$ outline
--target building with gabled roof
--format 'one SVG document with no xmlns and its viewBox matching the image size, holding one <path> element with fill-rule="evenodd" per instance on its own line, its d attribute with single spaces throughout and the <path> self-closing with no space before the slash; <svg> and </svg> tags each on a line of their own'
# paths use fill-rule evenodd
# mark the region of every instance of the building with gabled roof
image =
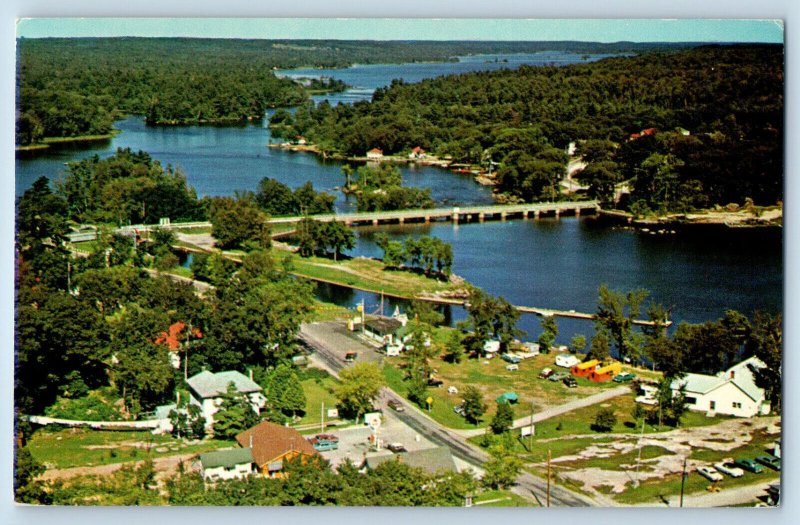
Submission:
<svg viewBox="0 0 800 525">
<path fill-rule="evenodd" d="M 247 448 L 234 448 L 232 449 L 224 449 L 202 454 L 198 457 L 199 468 L 204 479 L 213 481 L 246 477 L 254 472 L 253 467 L 254 460 L 251 449 Z"/>
<path fill-rule="evenodd" d="M 683 378 L 674 380 L 670 386 L 676 396 L 683 386 L 688 409 L 715 414 L 730 415 L 740 417 L 749 417 L 768 414 L 771 407 L 764 390 L 756 385 L 753 369 L 758 369 L 766 366 L 762 361 L 755 357 L 751 357 L 715 375 L 695 374 L 688 374 Z"/>
<path fill-rule="evenodd" d="M 214 373 L 205 370 L 187 379 L 190 395 L 190 402 L 201 408 L 203 416 L 206 420 L 206 428 L 212 428 L 214 420 L 213 416 L 218 411 L 230 384 L 234 385 L 236 392 L 247 397 L 254 412 L 259 415 L 261 410 L 265 405 L 266 399 L 262 392 L 262 387 L 246 376 L 236 371 L 226 371 Z"/>
<path fill-rule="evenodd" d="M 272 477 L 279 476 L 283 468 L 283 462 L 300 456 L 311 457 L 319 454 L 311 445 L 296 429 L 266 421 L 236 435 L 236 440 L 240 446 L 250 449 L 257 469 L 263 475 Z"/>
<path fill-rule="evenodd" d="M 377 148 L 372 148 L 374 149 L 369 150 L 366 154 L 367 159 L 381 159 L 383 156 L 383 152 L 382 150 Z"/>
<path fill-rule="evenodd" d="M 366 457 L 363 466 L 369 469 L 375 469 L 381 464 L 390 461 L 397 461 L 408 465 L 415 468 L 420 468 L 431 474 L 436 474 L 446 472 L 458 472 L 457 467 L 449 447 L 443 446 L 432 448 L 394 454 L 375 455 Z"/>
</svg>

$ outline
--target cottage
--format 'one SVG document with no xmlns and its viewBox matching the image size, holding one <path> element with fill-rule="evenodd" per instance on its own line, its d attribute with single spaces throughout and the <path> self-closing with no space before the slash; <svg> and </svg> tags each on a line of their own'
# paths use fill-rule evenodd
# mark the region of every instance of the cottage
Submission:
<svg viewBox="0 0 800 525">
<path fill-rule="evenodd" d="M 383 344 L 391 344 L 395 342 L 395 335 L 402 326 L 402 321 L 392 318 L 379 318 L 366 321 L 364 324 L 364 334 L 373 339 Z"/>
<path fill-rule="evenodd" d="M 311 444 L 295 429 L 269 422 L 263 422 L 237 435 L 236 440 L 240 446 L 251 450 L 253 461 L 258 472 L 269 477 L 282 477 L 283 462 L 297 457 L 310 458 L 318 454 Z"/>
<path fill-rule="evenodd" d="M 589 379 L 594 382 L 603 382 L 611 380 L 616 376 L 621 373 L 622 367 L 621 363 L 615 362 L 602 367 L 598 367 L 589 374 Z"/>
<path fill-rule="evenodd" d="M 753 370 L 767 366 L 756 357 L 751 357 L 714 376 L 699 374 L 688 374 L 683 378 L 673 381 L 671 385 L 673 395 L 677 395 L 681 387 L 685 387 L 685 393 L 688 409 L 706 412 L 712 414 L 721 414 L 742 417 L 749 417 L 769 414 L 771 406 L 766 398 L 764 390 L 756 385 Z"/>
<path fill-rule="evenodd" d="M 409 155 L 409 159 L 422 159 L 426 157 L 425 150 L 418 146 L 414 148 L 413 148 L 410 154 Z"/>
<path fill-rule="evenodd" d="M 601 363 L 597 360 L 593 359 L 588 361 L 575 365 L 571 368 L 571 375 L 578 377 L 588 377 L 597 367 Z"/>
<path fill-rule="evenodd" d="M 246 395 L 254 412 L 259 413 L 266 403 L 266 399 L 262 393 L 262 388 L 251 379 L 236 371 L 227 371 L 216 373 L 203 371 L 188 379 L 190 402 L 200 407 L 206 422 L 206 427 L 210 429 L 213 425 L 214 420 L 213 416 L 218 411 L 230 384 L 232 383 L 237 393 Z"/>
<path fill-rule="evenodd" d="M 253 463 L 254 461 L 251 449 L 246 448 L 230 449 L 220 450 L 199 455 L 199 463 L 201 474 L 205 480 L 224 480 L 237 478 L 241 479 L 253 473 Z"/>
<path fill-rule="evenodd" d="M 365 459 L 363 466 L 368 469 L 375 469 L 381 464 L 391 461 L 396 461 L 407 464 L 411 467 L 420 468 L 431 474 L 437 474 L 454 472 L 458 471 L 450 449 L 445 446 L 402 453 L 398 454 L 387 454 L 370 456 Z"/>
<path fill-rule="evenodd" d="M 373 160 L 377 160 L 382 159 L 383 155 L 382 149 L 374 148 L 370 150 L 366 153 L 367 160 L 368 159 Z"/>
</svg>

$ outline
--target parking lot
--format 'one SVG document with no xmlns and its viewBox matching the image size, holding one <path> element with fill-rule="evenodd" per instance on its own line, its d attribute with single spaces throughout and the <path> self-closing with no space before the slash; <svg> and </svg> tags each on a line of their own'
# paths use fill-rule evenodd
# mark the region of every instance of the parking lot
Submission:
<svg viewBox="0 0 800 525">
<path fill-rule="evenodd" d="M 339 446 L 337 450 L 320 452 L 321 456 L 330 461 L 333 467 L 337 466 L 348 458 L 356 465 L 361 465 L 367 456 L 393 454 L 384 447 L 391 443 L 401 443 L 409 451 L 431 448 L 436 446 L 423 437 L 418 435 L 409 427 L 401 422 L 390 412 L 385 409 L 383 423 L 378 432 L 378 437 L 382 442 L 382 448 L 376 451 L 370 449 L 369 439 L 371 432 L 367 425 L 334 430 L 325 430 L 339 437 Z"/>
</svg>

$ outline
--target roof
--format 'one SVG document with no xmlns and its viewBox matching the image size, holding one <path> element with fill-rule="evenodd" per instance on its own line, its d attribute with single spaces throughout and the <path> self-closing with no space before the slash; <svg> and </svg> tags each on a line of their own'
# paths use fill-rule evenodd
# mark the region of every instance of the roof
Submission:
<svg viewBox="0 0 800 525">
<path fill-rule="evenodd" d="M 391 318 L 379 318 L 366 321 L 365 326 L 371 329 L 371 330 L 382 334 L 393 333 L 403 326 L 399 320 Z"/>
<path fill-rule="evenodd" d="M 308 455 L 316 455 L 317 451 L 313 447 L 299 432 L 292 428 L 269 422 L 263 422 L 237 435 L 236 440 L 243 447 L 251 447 L 254 460 L 257 465 L 261 467 L 278 459 L 289 452 L 294 451 Z"/>
<path fill-rule="evenodd" d="M 445 446 L 396 454 L 390 454 L 371 456 L 366 458 L 366 466 L 372 470 L 381 464 L 393 460 L 401 462 L 415 468 L 420 468 L 430 473 L 436 473 L 444 471 L 457 472 L 457 468 L 454 460 L 449 448 Z"/>
<path fill-rule="evenodd" d="M 599 360 L 593 359 L 585 362 L 579 363 L 576 367 L 582 370 L 588 368 L 594 367 L 600 364 Z"/>
<path fill-rule="evenodd" d="M 518 401 L 518 395 L 515 393 L 511 392 L 507 392 L 495 398 L 497 402 L 500 403 L 508 401 L 510 402 L 514 402 Z"/>
<path fill-rule="evenodd" d="M 687 393 L 705 394 L 729 382 L 741 389 L 746 395 L 755 401 L 764 397 L 764 391 L 755 384 L 755 377 L 750 367 L 761 368 L 766 365 L 756 357 L 751 357 L 714 376 L 701 374 L 687 374 L 684 378 L 674 380 L 670 387 L 677 390 L 683 384 L 687 385 L 685 389 Z M 730 376 L 733 371 L 733 377 Z"/>
<path fill-rule="evenodd" d="M 200 399 L 204 399 L 216 397 L 223 395 L 227 392 L 228 385 L 232 382 L 239 393 L 249 393 L 261 391 L 262 389 L 258 384 L 239 372 L 235 371 L 227 371 L 215 373 L 207 371 L 203 371 L 188 379 L 188 383 L 191 389 L 197 394 Z"/>
<path fill-rule="evenodd" d="M 173 410 L 177 410 L 177 404 L 174 403 L 172 404 L 157 406 L 154 410 L 154 415 L 155 419 L 165 419 L 169 418 L 169 413 Z"/>
<path fill-rule="evenodd" d="M 199 455 L 200 461 L 204 469 L 219 467 L 223 467 L 229 469 L 241 464 L 248 464 L 254 461 L 252 453 L 249 448 L 236 448 L 232 449 L 219 450 Z"/>
<path fill-rule="evenodd" d="M 372 149 L 367 152 L 370 153 L 376 153 L 381 154 L 383 153 L 381 149 L 375 148 Z"/>
</svg>

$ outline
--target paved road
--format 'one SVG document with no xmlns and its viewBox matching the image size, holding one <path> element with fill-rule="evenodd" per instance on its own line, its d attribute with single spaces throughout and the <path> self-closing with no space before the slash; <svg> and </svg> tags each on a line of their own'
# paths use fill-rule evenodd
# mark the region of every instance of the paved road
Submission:
<svg viewBox="0 0 800 525">
<path fill-rule="evenodd" d="M 433 420 L 390 388 L 383 388 L 381 397 L 384 403 L 392 399 L 406 407 L 404 412 L 393 412 L 394 416 L 434 444 L 450 447 L 452 455 L 479 469 L 490 458 L 489 454 L 468 444 L 465 437 Z M 299 337 L 305 344 L 314 350 L 313 359 L 335 374 L 345 366 L 343 355 L 348 351 L 355 351 L 359 353 L 359 359 L 372 359 L 372 355 L 378 355 L 375 349 L 351 337 L 335 328 L 333 323 L 302 324 Z M 546 481 L 527 473 L 523 473 L 518 478 L 514 491 L 527 498 L 534 497 L 542 506 L 546 500 Z M 595 501 L 555 485 L 551 490 L 551 505 L 576 507 L 598 505 Z"/>
<path fill-rule="evenodd" d="M 621 386 L 616 388 L 605 390 L 596 394 L 582 398 L 574 400 L 564 404 L 549 408 L 533 415 L 533 423 L 537 423 L 562 414 L 581 408 L 601 403 L 614 398 L 631 392 L 630 386 Z M 513 428 L 519 428 L 531 425 L 531 417 L 528 416 L 514 420 Z M 465 437 L 475 437 L 483 434 L 485 430 L 479 429 L 472 430 L 458 430 L 457 432 Z"/>
</svg>

